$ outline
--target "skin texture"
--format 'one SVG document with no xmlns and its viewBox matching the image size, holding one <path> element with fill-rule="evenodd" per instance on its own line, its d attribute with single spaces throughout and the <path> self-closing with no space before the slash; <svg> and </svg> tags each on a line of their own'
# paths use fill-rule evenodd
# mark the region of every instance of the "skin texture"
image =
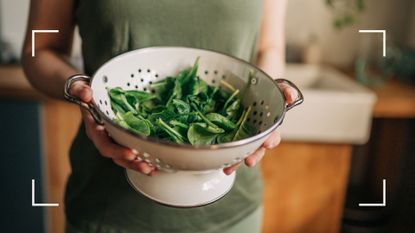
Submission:
<svg viewBox="0 0 415 233">
<path fill-rule="evenodd" d="M 63 99 L 63 90 L 66 79 L 75 74 L 81 73 L 67 62 L 70 55 L 75 25 L 74 18 L 74 0 L 57 1 L 53 0 L 31 0 L 29 21 L 22 53 L 22 62 L 25 73 L 31 83 L 36 89 L 53 98 Z M 259 44 L 258 66 L 275 78 L 281 77 L 284 71 L 285 52 L 284 29 L 285 10 L 286 0 L 265 0 L 264 15 Z M 117 165 L 135 170 L 151 176 L 156 174 L 156 168 L 151 166 L 144 162 L 136 159 L 137 152 L 117 144 L 109 137 L 103 126 L 96 124 L 89 112 L 81 108 L 82 118 L 86 127 L 86 134 L 92 141 L 102 156 L 113 160 Z M 261 147 L 245 159 L 245 164 L 250 167 L 255 166 L 263 157 L 266 149 L 271 149 L 277 146 L 281 139 L 279 132 L 275 130 Z M 92 101 L 92 91 L 89 86 L 81 82 L 76 82 L 71 89 L 71 94 L 88 103 Z M 36 39 L 36 58 L 31 57 L 31 29 L 59 28 L 60 34 L 37 34 Z M 287 86 L 280 85 L 289 104 L 297 97 L 295 91 Z M 224 169 L 225 174 L 231 174 L 242 164 L 239 163 Z"/>
</svg>

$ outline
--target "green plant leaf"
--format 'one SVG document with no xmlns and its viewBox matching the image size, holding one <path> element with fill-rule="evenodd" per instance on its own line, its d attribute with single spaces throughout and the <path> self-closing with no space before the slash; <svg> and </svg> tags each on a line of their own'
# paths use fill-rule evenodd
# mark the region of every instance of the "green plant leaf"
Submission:
<svg viewBox="0 0 415 233">
<path fill-rule="evenodd" d="M 133 114 L 132 112 L 128 112 L 123 116 L 125 123 L 129 126 L 132 131 L 142 136 L 149 136 L 151 133 L 151 129 L 148 123 L 144 120 L 140 119 Z"/>
<path fill-rule="evenodd" d="M 126 110 L 130 111 L 134 113 L 137 113 L 134 107 L 131 106 L 129 102 L 128 102 L 124 91 L 119 87 L 115 87 L 117 88 L 110 89 L 109 94 L 111 101 L 113 101 L 124 108 Z"/>
<path fill-rule="evenodd" d="M 247 122 L 247 118 L 250 113 L 251 109 L 251 105 L 242 115 L 240 123 L 238 126 L 238 128 L 235 133 L 235 134 L 232 139 L 232 141 L 240 140 L 248 137 L 254 134 L 255 130 L 255 128 Z"/>
<path fill-rule="evenodd" d="M 123 90 L 119 87 L 108 90 L 111 102 L 111 107 L 116 115 L 114 122 L 140 135 L 156 137 L 163 140 L 167 140 L 179 143 L 190 143 L 196 145 L 207 145 L 238 140 L 253 132 L 251 125 L 246 122 L 246 114 L 238 96 L 244 96 L 228 82 L 221 84 L 233 92 L 229 93 L 219 87 L 210 86 L 204 81 L 196 77 L 199 65 L 199 59 L 197 59 L 192 67 L 181 71 L 174 77 L 168 77 L 150 85 L 152 93 L 135 90 Z M 242 93 L 250 87 L 246 86 Z"/>
<path fill-rule="evenodd" d="M 189 142 L 193 145 L 209 145 L 214 143 L 216 138 L 218 134 L 210 132 L 206 123 L 192 123 L 187 133 L 187 135 Z"/>
<path fill-rule="evenodd" d="M 173 99 L 172 103 L 175 108 L 179 114 L 186 114 L 190 113 L 190 105 L 184 101 L 183 101 L 179 99 Z"/>
<path fill-rule="evenodd" d="M 185 143 L 186 140 L 184 136 L 183 136 L 176 130 L 171 127 L 165 122 L 160 118 L 159 117 L 156 121 L 156 124 L 170 136 L 172 140 L 176 142 L 177 143 L 181 144 Z"/>
<path fill-rule="evenodd" d="M 236 128 L 236 124 L 224 116 L 220 114 L 216 113 L 210 113 L 206 115 L 206 118 L 211 122 L 226 130 L 232 130 Z"/>
</svg>

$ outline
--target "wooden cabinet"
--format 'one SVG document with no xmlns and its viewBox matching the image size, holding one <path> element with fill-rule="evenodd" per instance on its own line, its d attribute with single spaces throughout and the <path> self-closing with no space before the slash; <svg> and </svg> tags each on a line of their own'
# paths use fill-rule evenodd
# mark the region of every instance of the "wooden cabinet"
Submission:
<svg viewBox="0 0 415 233">
<path fill-rule="evenodd" d="M 328 144 L 294 143 L 287 142 L 282 144 L 274 150 L 268 152 L 262 163 L 263 173 L 265 186 L 264 199 L 265 214 L 264 216 L 263 233 L 332 233 L 339 232 L 343 209 L 343 205 L 350 163 L 351 146 L 347 145 Z"/>
</svg>

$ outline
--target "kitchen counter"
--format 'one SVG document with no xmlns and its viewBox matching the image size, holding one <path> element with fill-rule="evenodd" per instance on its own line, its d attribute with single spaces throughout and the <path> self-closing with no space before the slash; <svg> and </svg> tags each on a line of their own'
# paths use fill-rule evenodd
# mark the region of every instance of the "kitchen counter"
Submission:
<svg viewBox="0 0 415 233">
<path fill-rule="evenodd" d="M 28 99 L 36 99 L 36 100 L 44 98 L 41 93 L 32 88 L 30 84 L 26 78 L 22 69 L 19 65 L 0 65 L 0 97 L 4 98 L 5 97 L 9 97 L 21 99 L 21 98 Z"/>
<path fill-rule="evenodd" d="M 374 118 L 415 118 L 415 85 L 405 84 L 401 82 L 394 80 L 388 80 L 383 86 L 377 87 L 370 87 L 376 93 L 378 100 L 374 107 L 373 114 Z"/>
</svg>

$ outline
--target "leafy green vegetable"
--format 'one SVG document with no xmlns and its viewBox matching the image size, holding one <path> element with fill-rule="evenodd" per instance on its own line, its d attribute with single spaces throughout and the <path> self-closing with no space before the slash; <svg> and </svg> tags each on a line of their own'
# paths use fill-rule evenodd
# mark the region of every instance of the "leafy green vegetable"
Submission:
<svg viewBox="0 0 415 233">
<path fill-rule="evenodd" d="M 247 118 L 251 110 L 251 107 L 247 107 L 249 108 L 243 113 L 241 119 L 243 119 L 239 122 L 238 127 L 236 131 L 234 137 L 233 135 L 232 141 L 240 140 L 248 137 L 254 133 L 255 129 L 253 126 L 247 123 Z"/>
<path fill-rule="evenodd" d="M 145 136 L 149 136 L 151 132 L 151 129 L 149 125 L 146 121 L 139 118 L 135 116 L 134 115 L 132 112 L 128 112 L 123 116 L 125 123 L 129 126 L 131 130 L 140 135 Z"/>
<path fill-rule="evenodd" d="M 224 116 L 217 113 L 210 113 L 206 115 L 206 118 L 213 123 L 227 130 L 232 130 L 236 128 L 236 124 Z"/>
<path fill-rule="evenodd" d="M 127 100 L 125 93 L 121 88 L 117 87 L 118 88 L 114 88 L 109 91 L 109 94 L 111 101 L 123 107 L 123 109 L 130 111 L 136 114 L 137 113 L 136 111 Z"/>
<path fill-rule="evenodd" d="M 256 129 L 246 120 L 252 108 L 248 107 L 244 112 L 244 107 L 241 103 L 242 101 L 239 97 L 244 95 L 246 91 L 250 86 L 249 84 L 241 91 L 224 80 L 220 81 L 221 87 L 211 86 L 197 76 L 199 57 L 192 67 L 181 71 L 174 77 L 168 77 L 149 86 L 150 92 L 134 90 L 124 90 L 118 87 L 109 90 L 108 92 L 111 102 L 111 106 L 116 116 L 114 121 L 123 127 L 139 135 L 144 136 L 156 137 L 163 140 L 168 140 L 180 144 L 189 143 L 193 145 L 208 145 L 233 141 L 243 139 L 254 135 Z"/>
<path fill-rule="evenodd" d="M 219 134 L 211 132 L 208 129 L 209 126 L 205 123 L 193 123 L 189 129 L 187 133 L 187 138 L 188 136 L 189 142 L 193 145 L 207 145 L 212 144 L 216 141 L 215 140 L 218 135 Z"/>
</svg>

